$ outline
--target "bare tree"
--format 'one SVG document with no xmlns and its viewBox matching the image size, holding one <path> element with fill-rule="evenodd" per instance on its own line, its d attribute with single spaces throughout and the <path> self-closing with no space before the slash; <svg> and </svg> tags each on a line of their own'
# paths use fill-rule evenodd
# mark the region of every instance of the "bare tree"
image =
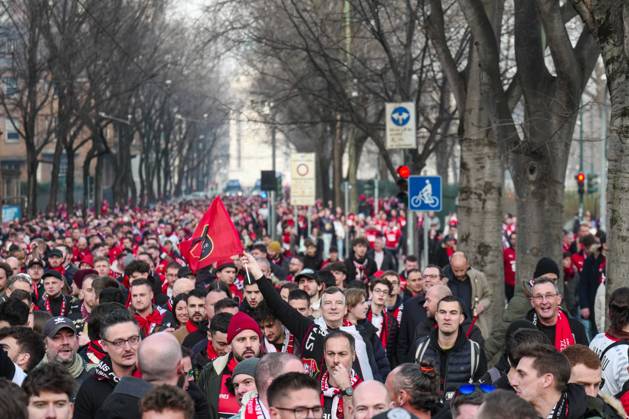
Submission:
<svg viewBox="0 0 629 419">
<path fill-rule="evenodd" d="M 3 78 L 15 81 L 14 85 L 8 82 L 0 92 L 0 102 L 13 127 L 24 140 L 26 147 L 27 175 L 27 216 L 34 217 L 37 213 L 38 184 L 37 177 L 41 152 L 50 142 L 54 125 L 52 98 L 52 84 L 48 82 L 49 76 L 45 53 L 42 46 L 41 32 L 42 20 L 44 16 L 40 0 L 29 0 L 25 1 L 2 1 L 4 16 L 8 24 L 9 31 L 15 34 L 15 45 L 12 51 L 8 68 L 3 69 Z"/>
<path fill-rule="evenodd" d="M 629 199 L 627 188 L 629 152 L 626 145 L 629 140 L 629 120 L 627 116 L 629 105 L 629 31 L 629 7 L 626 2 L 619 2 L 611 0 L 596 0 L 589 2 L 572 2 L 583 20 L 599 43 L 607 77 L 607 85 L 610 93 L 611 109 L 610 132 L 607 145 L 608 167 L 608 184 L 607 189 L 609 232 L 608 238 L 609 256 L 607 267 L 607 286 L 606 290 L 608 298 L 615 289 L 629 285 L 629 228 Z"/>
</svg>

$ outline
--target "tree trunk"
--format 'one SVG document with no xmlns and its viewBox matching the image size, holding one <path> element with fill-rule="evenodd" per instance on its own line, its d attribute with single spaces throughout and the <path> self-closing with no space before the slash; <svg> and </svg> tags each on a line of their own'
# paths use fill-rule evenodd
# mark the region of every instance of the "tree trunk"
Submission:
<svg viewBox="0 0 629 419">
<path fill-rule="evenodd" d="M 348 174 L 347 178 L 348 180 L 350 197 L 349 198 L 350 207 L 349 212 L 356 212 L 358 207 L 358 199 L 359 193 L 358 189 L 357 174 L 360 161 L 360 157 L 366 140 L 364 136 L 357 137 L 355 129 L 349 129 L 347 142 L 348 144 Z"/>
<path fill-rule="evenodd" d="M 97 157 L 95 172 L 94 185 L 94 199 L 95 213 L 98 218 L 101 214 L 102 196 L 102 177 L 103 179 L 102 173 L 104 164 L 103 163 L 104 155 L 100 154 Z"/>
<path fill-rule="evenodd" d="M 66 196 L 65 201 L 67 206 L 67 210 L 69 214 L 74 210 L 74 189 L 75 181 L 74 177 L 75 167 L 75 152 L 71 146 L 65 148 L 67 165 L 65 182 L 66 184 Z"/>
<path fill-rule="evenodd" d="M 626 2 L 611 0 L 596 0 L 589 2 L 580 2 L 573 0 L 575 7 L 598 41 L 606 71 L 608 88 L 610 93 L 611 113 L 607 143 L 608 173 L 607 177 L 608 229 L 607 241 L 609 250 L 607 269 L 607 282 L 606 290 L 608 302 L 612 292 L 618 288 L 629 286 L 629 146 L 629 64 L 629 7 Z"/>
<path fill-rule="evenodd" d="M 343 129 L 341 121 L 340 113 L 337 113 L 335 131 L 335 137 L 333 145 L 333 181 L 334 203 L 335 207 L 343 207 L 342 188 L 342 177 L 343 179 L 342 170 L 343 144 L 342 133 L 343 135 Z"/>
<path fill-rule="evenodd" d="M 491 319 L 501 318 L 504 307 L 504 288 L 501 241 L 503 166 L 501 162 L 495 136 L 490 123 L 490 96 L 486 85 L 483 81 L 483 72 L 479 64 L 479 58 L 476 50 L 472 50 L 470 57 L 470 69 L 466 101 L 464 109 L 464 135 L 461 141 L 460 183 L 458 210 L 457 214 L 460 222 L 458 248 L 465 252 L 472 266 L 484 272 L 493 290 L 493 299 L 486 315 Z"/>
<path fill-rule="evenodd" d="M 59 184 L 58 180 L 59 178 L 60 166 L 62 151 L 62 146 L 61 142 L 57 137 L 55 147 L 52 164 L 51 176 L 49 194 L 50 192 L 47 208 L 47 212 L 55 212 L 57 205 L 57 197 L 59 189 Z"/>
<path fill-rule="evenodd" d="M 437 174 L 442 177 L 442 185 L 449 185 L 449 166 L 451 149 L 450 142 L 448 138 L 444 138 L 439 141 L 435 151 Z M 448 135 L 445 131 L 444 135 Z"/>
<path fill-rule="evenodd" d="M 30 218 L 36 218 L 38 211 L 37 204 L 38 194 L 37 169 L 38 171 L 39 162 L 35 154 L 34 150 L 30 150 L 30 147 L 27 147 L 27 191 L 28 207 L 27 216 Z"/>
<path fill-rule="evenodd" d="M 536 264 L 541 257 L 549 257 L 559 263 L 562 258 L 562 238 L 565 178 L 569 152 L 576 115 L 576 108 L 572 118 L 565 119 L 552 105 L 547 108 L 541 105 L 538 107 L 540 115 L 530 115 L 526 119 L 533 122 L 525 125 L 528 135 L 526 146 L 522 145 L 521 150 L 511 155 L 511 170 L 515 188 L 518 220 L 518 225 L 526 227 L 518 229 L 517 246 L 517 276 L 519 280 L 532 278 Z M 541 145 L 548 150 L 543 154 L 536 151 Z M 562 288 L 564 282 L 559 280 L 558 285 Z M 544 119 L 541 114 L 553 116 Z M 567 109 L 568 105 L 563 103 L 562 108 Z M 553 141 L 547 141 L 552 135 Z"/>
</svg>

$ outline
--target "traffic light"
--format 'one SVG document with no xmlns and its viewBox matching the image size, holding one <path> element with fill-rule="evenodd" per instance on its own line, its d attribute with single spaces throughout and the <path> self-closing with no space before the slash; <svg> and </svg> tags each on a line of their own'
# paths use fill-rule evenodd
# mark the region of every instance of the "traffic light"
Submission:
<svg viewBox="0 0 629 419">
<path fill-rule="evenodd" d="M 404 203 L 405 206 L 408 206 L 408 182 L 407 180 L 411 173 L 410 168 L 406 165 L 399 165 L 396 171 L 398 175 L 398 180 L 397 178 L 396 184 L 398 185 L 399 191 L 397 195 L 397 198 L 400 203 Z"/>
<path fill-rule="evenodd" d="M 586 175 L 582 172 L 578 172 L 575 177 L 576 181 L 577 181 L 578 191 L 579 195 L 583 195 L 585 191 L 585 185 Z"/>
<path fill-rule="evenodd" d="M 399 165 L 397 169 L 397 173 L 400 178 L 406 180 L 410 176 L 411 172 L 410 168 L 406 165 Z"/>
<path fill-rule="evenodd" d="M 599 191 L 599 181 L 598 177 L 600 177 L 596 174 L 588 174 L 587 179 L 587 193 L 589 194 L 593 194 Z"/>
</svg>

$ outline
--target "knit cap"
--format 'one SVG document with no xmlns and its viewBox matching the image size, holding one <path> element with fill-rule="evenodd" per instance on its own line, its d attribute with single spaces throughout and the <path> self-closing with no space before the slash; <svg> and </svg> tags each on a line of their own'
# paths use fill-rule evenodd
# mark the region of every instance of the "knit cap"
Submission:
<svg viewBox="0 0 629 419">
<path fill-rule="evenodd" d="M 259 337 L 262 342 L 262 333 L 260 328 L 257 322 L 252 318 L 248 315 L 243 312 L 239 312 L 231 318 L 227 331 L 227 343 L 231 344 L 232 340 L 240 333 L 245 330 L 253 330 Z"/>
</svg>

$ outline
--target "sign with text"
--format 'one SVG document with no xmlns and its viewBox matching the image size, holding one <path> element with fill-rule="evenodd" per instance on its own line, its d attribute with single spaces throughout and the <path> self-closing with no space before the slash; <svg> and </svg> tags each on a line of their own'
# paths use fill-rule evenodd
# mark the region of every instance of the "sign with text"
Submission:
<svg viewBox="0 0 629 419">
<path fill-rule="evenodd" d="M 296 153 L 291 155 L 291 205 L 310 206 L 315 205 L 316 191 L 316 182 L 315 153 Z"/>
<path fill-rule="evenodd" d="M 386 127 L 386 149 L 413 149 L 417 147 L 416 136 L 416 132 L 415 103 L 411 102 L 405 102 L 401 103 L 385 103 Z"/>
</svg>

